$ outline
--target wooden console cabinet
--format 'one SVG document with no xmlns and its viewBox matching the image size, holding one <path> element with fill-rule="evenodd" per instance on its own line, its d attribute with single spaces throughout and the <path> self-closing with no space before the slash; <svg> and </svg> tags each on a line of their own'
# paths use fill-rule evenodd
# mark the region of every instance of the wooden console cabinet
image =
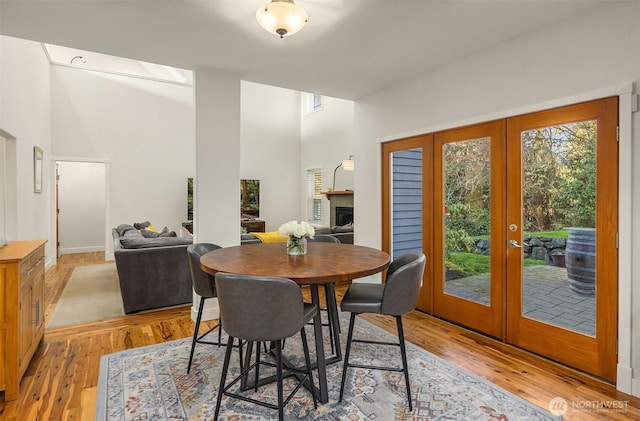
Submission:
<svg viewBox="0 0 640 421">
<path fill-rule="evenodd" d="M 34 240 L 32 241 L 15 241 L 6 246 L 0 248 L 0 390 L 5 390 L 5 401 L 17 399 L 20 381 L 44 333 L 44 318 L 45 304 L 44 300 L 45 252 L 44 247 L 47 240 Z"/>
<path fill-rule="evenodd" d="M 265 222 L 264 220 L 256 219 L 242 219 L 241 222 L 241 226 L 245 228 L 249 233 L 252 232 L 265 232 Z"/>
</svg>

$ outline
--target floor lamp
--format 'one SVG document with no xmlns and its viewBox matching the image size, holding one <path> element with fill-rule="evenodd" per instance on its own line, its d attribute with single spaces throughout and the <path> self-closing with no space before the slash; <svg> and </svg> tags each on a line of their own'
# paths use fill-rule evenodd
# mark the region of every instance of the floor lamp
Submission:
<svg viewBox="0 0 640 421">
<path fill-rule="evenodd" d="M 335 191 L 335 181 L 337 169 L 338 170 L 341 166 L 344 170 L 349 171 L 354 171 L 354 164 L 353 155 L 350 155 L 347 160 L 342 160 L 341 162 L 334 170 L 332 191 Z"/>
</svg>

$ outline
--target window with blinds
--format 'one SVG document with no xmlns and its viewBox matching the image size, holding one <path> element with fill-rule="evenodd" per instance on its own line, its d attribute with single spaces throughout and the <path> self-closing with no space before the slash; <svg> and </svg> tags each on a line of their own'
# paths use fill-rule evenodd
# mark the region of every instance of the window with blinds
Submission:
<svg viewBox="0 0 640 421">
<path fill-rule="evenodd" d="M 322 172 L 321 168 L 307 169 L 307 219 L 310 224 L 321 224 L 322 220 L 322 197 L 321 193 L 322 179 Z"/>
</svg>

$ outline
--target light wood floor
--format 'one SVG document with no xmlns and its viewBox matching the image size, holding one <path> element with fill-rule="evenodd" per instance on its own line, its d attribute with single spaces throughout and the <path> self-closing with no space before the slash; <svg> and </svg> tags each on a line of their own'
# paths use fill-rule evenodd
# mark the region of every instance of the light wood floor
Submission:
<svg viewBox="0 0 640 421">
<path fill-rule="evenodd" d="M 125 349 L 169 341 L 191 336 L 194 325 L 190 318 L 189 306 L 136 315 L 124 316 L 100 322 L 46 330 L 44 338 L 21 383 L 19 399 L 5 403 L 3 392 L 0 392 L 0 420 L 93 420 L 94 416 L 100 356 Z M 617 392 L 614 386 L 504 344 L 418 312 L 414 312 L 404 317 L 407 340 L 546 409 L 551 399 L 561 397 L 567 400 L 570 408 L 564 420 L 617 420 L 640 419 L 640 399 Z M 76 266 L 103 262 L 102 252 L 61 256 L 56 266 L 46 272 L 46 319 L 48 320 L 67 281 Z M 370 316 L 369 320 L 395 333 L 394 321 Z M 572 409 L 572 404 L 583 408 L 613 404 L 621 407 L 620 411 Z M 339 300 L 346 287 L 338 287 Z"/>
</svg>

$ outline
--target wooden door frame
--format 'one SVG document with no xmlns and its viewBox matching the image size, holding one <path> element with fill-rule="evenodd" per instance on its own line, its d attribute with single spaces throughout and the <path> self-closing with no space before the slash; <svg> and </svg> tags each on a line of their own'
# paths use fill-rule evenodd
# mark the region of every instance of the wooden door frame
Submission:
<svg viewBox="0 0 640 421">
<path fill-rule="evenodd" d="M 385 142 L 381 146 L 382 150 L 381 157 L 382 213 L 382 249 L 389 254 L 392 249 L 391 226 L 391 178 L 391 162 L 390 157 L 393 152 L 418 148 L 422 149 L 423 172 L 422 173 L 422 199 L 424 215 L 422 219 L 422 231 L 423 235 L 422 244 L 423 253 L 427 256 L 423 278 L 423 282 L 418 297 L 417 308 L 422 311 L 432 313 L 433 305 L 433 297 L 431 291 L 431 284 L 429 280 L 433 279 L 432 232 L 428 229 L 429 221 L 427 216 L 433 214 L 433 203 L 430 199 L 433 195 L 433 172 L 424 170 L 426 168 L 430 168 L 433 161 L 432 151 L 433 135 L 427 134 L 389 142 Z"/>
</svg>

